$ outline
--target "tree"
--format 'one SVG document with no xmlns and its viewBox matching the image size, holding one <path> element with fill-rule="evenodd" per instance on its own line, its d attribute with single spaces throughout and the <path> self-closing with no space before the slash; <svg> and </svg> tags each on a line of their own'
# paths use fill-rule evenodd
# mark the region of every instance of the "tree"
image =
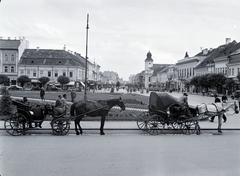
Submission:
<svg viewBox="0 0 240 176">
<path fill-rule="evenodd" d="M 42 84 L 43 86 L 44 87 L 46 83 L 50 81 L 51 80 L 47 77 L 44 76 L 38 79 Z"/>
<path fill-rule="evenodd" d="M 120 86 L 120 82 L 118 80 L 116 84 L 117 92 Z"/>
<path fill-rule="evenodd" d="M 240 81 L 240 72 L 238 72 L 237 77 L 239 83 Z"/>
<path fill-rule="evenodd" d="M 6 75 L 0 74 L 0 84 L 6 84 L 8 81 L 8 77 Z"/>
<path fill-rule="evenodd" d="M 16 80 L 21 84 L 22 88 L 23 87 L 25 83 L 30 82 L 31 82 L 31 80 L 28 76 L 24 75 L 23 75 L 21 76 Z"/>
<path fill-rule="evenodd" d="M 1 88 L 1 95 L 2 95 L 0 99 L 0 114 L 3 115 L 7 115 L 12 114 L 13 110 L 13 108 L 11 98 L 9 93 L 6 87 L 2 87 L 4 88 Z"/>
<path fill-rule="evenodd" d="M 59 76 L 57 80 L 62 86 L 63 88 L 63 84 L 66 84 L 70 82 L 70 79 L 68 77 L 64 76 Z"/>
</svg>

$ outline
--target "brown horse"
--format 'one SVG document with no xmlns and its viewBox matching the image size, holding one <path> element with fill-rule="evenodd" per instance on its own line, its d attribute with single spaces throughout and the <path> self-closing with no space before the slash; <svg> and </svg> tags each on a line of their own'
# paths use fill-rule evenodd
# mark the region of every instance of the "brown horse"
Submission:
<svg viewBox="0 0 240 176">
<path fill-rule="evenodd" d="M 82 136 L 82 129 L 80 125 L 80 122 L 84 116 L 90 116 L 92 117 L 101 116 L 101 123 L 100 130 L 100 134 L 103 135 L 105 134 L 103 130 L 106 116 L 107 116 L 110 110 L 113 106 L 117 105 L 122 109 L 120 110 L 125 110 L 125 105 L 121 98 L 121 97 L 118 99 L 103 100 L 91 101 L 84 101 L 84 100 L 77 102 L 73 103 L 71 106 L 70 112 L 71 116 L 75 116 L 75 130 L 77 135 L 81 134 Z M 79 127 L 80 132 L 78 131 L 77 126 Z"/>
</svg>

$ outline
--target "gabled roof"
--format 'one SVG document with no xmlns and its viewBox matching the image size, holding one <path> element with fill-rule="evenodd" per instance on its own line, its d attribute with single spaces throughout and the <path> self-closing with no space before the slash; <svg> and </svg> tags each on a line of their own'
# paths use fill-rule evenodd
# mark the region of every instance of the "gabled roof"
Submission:
<svg viewBox="0 0 240 176">
<path fill-rule="evenodd" d="M 167 68 L 172 64 L 153 64 L 153 67 L 151 68 L 153 71 L 153 75 L 151 76 L 156 76 L 158 72 L 162 71 L 163 69 Z"/>
<path fill-rule="evenodd" d="M 21 44 L 20 40 L 12 40 L 0 39 L 0 49 L 18 49 L 19 45 Z"/>
<path fill-rule="evenodd" d="M 234 41 L 228 44 L 222 45 L 217 48 L 213 49 L 213 50 L 209 56 L 200 63 L 199 64 L 196 68 L 199 68 L 206 67 L 207 64 L 213 61 L 213 59 L 220 57 L 226 56 L 227 57 L 232 53 L 240 48 L 240 43 L 237 43 L 234 39 Z"/>
<path fill-rule="evenodd" d="M 74 55 L 64 50 L 60 50 L 42 49 L 25 49 L 23 53 L 19 62 L 20 66 L 21 64 L 28 65 L 56 65 L 75 66 L 84 66 L 84 64 Z"/>
</svg>

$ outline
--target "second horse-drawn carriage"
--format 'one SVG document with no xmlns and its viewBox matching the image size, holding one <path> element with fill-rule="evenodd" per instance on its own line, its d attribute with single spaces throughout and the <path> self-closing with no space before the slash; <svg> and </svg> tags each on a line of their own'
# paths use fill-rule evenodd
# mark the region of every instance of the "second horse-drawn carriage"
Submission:
<svg viewBox="0 0 240 176">
<path fill-rule="evenodd" d="M 137 119 L 137 124 L 138 128 L 146 131 L 152 135 L 157 135 L 163 132 L 166 127 L 176 130 L 180 130 L 183 134 L 194 134 L 192 133 L 200 134 L 201 130 L 199 125 L 199 121 L 207 119 L 212 116 L 218 116 L 219 121 L 218 126 L 218 132 L 222 133 L 221 132 L 222 118 L 222 114 L 230 110 L 231 108 L 236 115 L 239 111 L 239 108 L 236 102 L 222 103 L 213 103 L 209 104 L 205 103 L 195 106 L 184 107 L 178 103 L 178 99 L 169 94 L 165 92 L 157 93 L 152 91 L 149 98 L 149 108 L 147 112 L 143 112 L 139 115 Z M 187 107 L 191 113 L 186 113 Z"/>
<path fill-rule="evenodd" d="M 163 132 L 163 130 L 167 127 L 173 129 L 180 130 L 185 134 L 191 134 L 195 133 L 199 134 L 200 132 L 200 128 L 198 122 L 198 118 L 196 118 L 196 109 L 190 106 L 189 109 L 192 113 L 193 116 L 187 116 L 182 106 L 177 103 L 177 98 L 176 98 L 165 92 L 158 93 L 154 92 L 151 92 L 149 99 L 149 110 L 146 112 L 142 112 L 138 117 L 137 121 L 137 125 L 140 129 L 145 130 L 150 134 L 153 135 L 157 135 Z"/>
</svg>

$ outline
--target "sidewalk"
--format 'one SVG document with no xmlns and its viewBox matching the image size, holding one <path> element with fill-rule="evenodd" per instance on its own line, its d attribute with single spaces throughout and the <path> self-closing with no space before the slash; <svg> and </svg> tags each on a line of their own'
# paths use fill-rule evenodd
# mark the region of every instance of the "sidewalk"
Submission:
<svg viewBox="0 0 240 176">
<path fill-rule="evenodd" d="M 138 127 L 136 121 L 106 121 L 105 124 L 104 128 L 107 129 L 138 129 Z M 222 124 L 222 129 L 235 130 L 240 130 L 240 118 L 237 116 L 239 115 L 231 115 L 233 116 L 228 116 L 228 121 Z M 217 129 L 218 123 L 218 121 L 217 116 L 214 121 L 215 122 L 204 121 L 200 121 L 199 124 L 202 130 L 203 129 Z M 82 121 L 81 123 L 81 127 L 86 129 L 99 129 L 100 125 L 100 121 Z M 44 121 L 42 125 L 43 128 L 51 128 L 50 123 L 50 121 Z M 4 121 L 0 121 L 0 129 L 4 129 Z M 70 129 L 74 129 L 74 121 L 71 121 Z"/>
</svg>

